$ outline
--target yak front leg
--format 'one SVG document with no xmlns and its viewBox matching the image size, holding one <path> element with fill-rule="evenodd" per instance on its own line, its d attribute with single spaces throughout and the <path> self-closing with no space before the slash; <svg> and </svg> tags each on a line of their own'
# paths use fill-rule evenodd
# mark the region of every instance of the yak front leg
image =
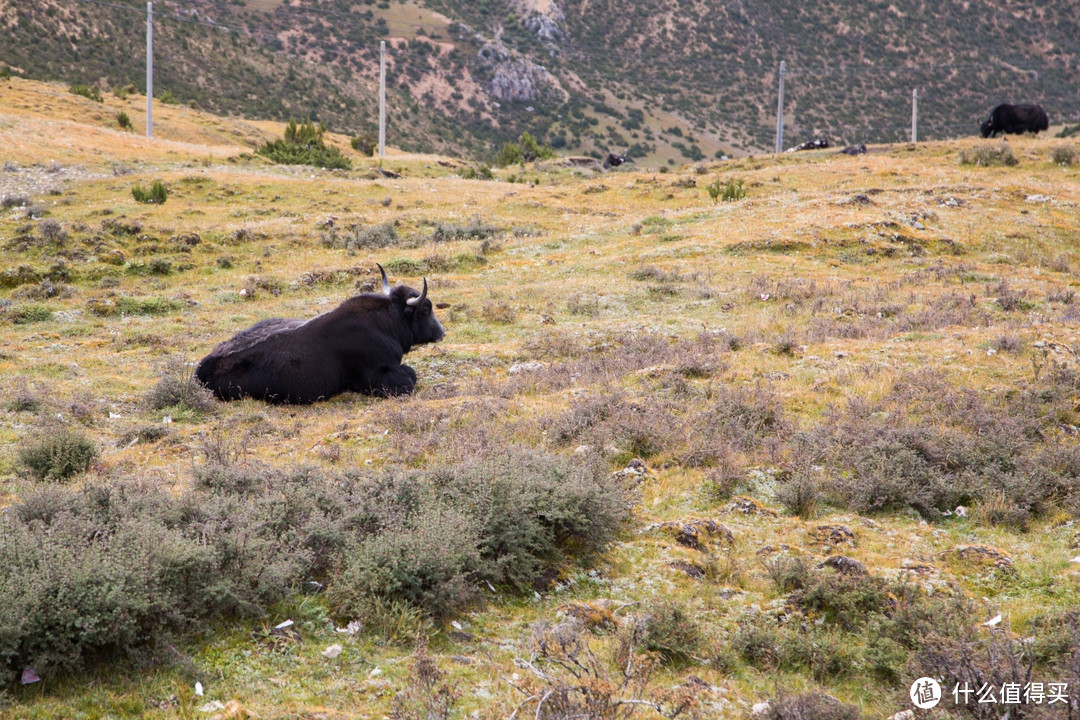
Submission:
<svg viewBox="0 0 1080 720">
<path fill-rule="evenodd" d="M 416 372 L 409 366 L 403 364 L 395 366 L 385 366 L 380 369 L 380 373 L 371 390 L 371 394 L 379 396 L 391 396 L 413 393 L 417 380 Z"/>
</svg>

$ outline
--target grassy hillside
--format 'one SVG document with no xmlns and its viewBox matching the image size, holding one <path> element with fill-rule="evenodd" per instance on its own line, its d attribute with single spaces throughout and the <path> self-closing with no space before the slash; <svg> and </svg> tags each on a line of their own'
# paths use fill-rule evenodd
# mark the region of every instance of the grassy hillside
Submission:
<svg viewBox="0 0 1080 720">
<path fill-rule="evenodd" d="M 111 126 L 123 108 L 138 128 L 139 99 L 91 101 L 57 86 L 15 79 L 0 83 L 0 268 L 0 548 L 3 718 L 156 718 L 567 717 L 580 714 L 586 688 L 596 717 L 749 717 L 753 704 L 770 700 L 767 717 L 887 717 L 910 706 L 908 686 L 924 674 L 954 682 L 1021 679 L 1029 662 L 1036 681 L 1080 684 L 1076 518 L 1080 516 L 1077 317 L 1080 148 L 1075 141 L 1028 138 L 877 145 L 861 158 L 820 152 L 603 173 L 549 162 L 496 171 L 493 180 L 464 180 L 465 165 L 445 157 L 392 152 L 381 175 L 339 135 L 328 138 L 355 161 L 350 172 L 278 166 L 252 153 L 255 143 L 282 135 L 282 123 L 238 121 L 179 106 L 162 108 L 153 142 Z M 408 356 L 421 381 L 414 396 L 385 400 L 347 394 L 310 406 L 207 402 L 188 381 L 191 364 L 236 332 L 268 317 L 310 317 L 375 284 L 377 261 L 414 288 L 426 277 L 447 337 Z M 137 204 L 130 190 L 161 180 L 169 191 L 164 205 Z M 34 477 L 62 462 L 86 469 L 63 480 Z M 28 667 L 42 682 L 18 683 Z"/>
<path fill-rule="evenodd" d="M 821 134 L 835 143 L 896 142 L 909 136 L 912 89 L 920 91 L 920 137 L 930 139 L 970 136 L 993 105 L 1003 102 L 1042 102 L 1054 124 L 1079 121 L 1076 7 L 1069 3 L 1013 2 L 1005 12 L 995 3 L 833 2 L 808 6 L 781 2 L 716 4 L 649 0 L 630 2 L 505 0 L 459 3 L 436 0 L 313 0 L 287 4 L 274 0 L 198 0 L 159 5 L 156 42 L 158 91 L 218 112 L 280 119 L 316 117 L 343 134 L 375 131 L 379 41 L 388 42 L 389 124 L 392 141 L 406 149 L 492 159 L 500 146 L 527 132 L 559 148 L 600 156 L 630 147 L 635 158 L 676 163 L 759 153 L 774 148 L 778 64 L 787 62 L 785 118 L 787 147 Z M 53 0 L 28 5 L 0 1 L 0 61 L 28 77 L 121 86 L 144 83 L 144 3 Z"/>
</svg>

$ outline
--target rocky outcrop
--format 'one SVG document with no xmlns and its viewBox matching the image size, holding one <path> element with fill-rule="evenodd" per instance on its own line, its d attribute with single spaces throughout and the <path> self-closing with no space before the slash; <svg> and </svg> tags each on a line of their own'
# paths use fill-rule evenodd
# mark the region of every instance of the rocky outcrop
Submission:
<svg viewBox="0 0 1080 720">
<path fill-rule="evenodd" d="M 480 47 L 477 55 L 478 65 L 477 80 L 484 78 L 488 95 L 496 102 L 539 103 L 548 100 L 555 103 L 562 103 L 568 98 L 568 94 L 553 75 L 545 68 L 505 45 L 499 40 L 486 38 L 463 23 L 454 23 L 450 28 L 455 38 L 469 41 Z"/>
<path fill-rule="evenodd" d="M 500 102 L 538 102 L 546 96 L 556 94 L 564 97 L 565 93 L 558 82 L 546 69 L 507 47 L 501 41 L 493 40 L 485 43 L 478 53 L 482 66 L 492 74 L 488 89 L 492 98 Z"/>
</svg>

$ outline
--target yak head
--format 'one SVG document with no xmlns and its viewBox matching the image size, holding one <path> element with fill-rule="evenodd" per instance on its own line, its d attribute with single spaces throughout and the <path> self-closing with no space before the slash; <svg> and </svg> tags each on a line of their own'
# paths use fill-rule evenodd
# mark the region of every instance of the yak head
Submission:
<svg viewBox="0 0 1080 720">
<path fill-rule="evenodd" d="M 433 343 L 442 340 L 444 336 L 444 328 L 434 314 L 432 303 L 427 297 L 427 285 L 426 278 L 423 279 L 423 289 L 419 292 L 412 288 L 402 285 L 391 289 L 383 266 L 378 265 L 381 275 L 383 294 L 387 296 L 406 322 L 411 332 L 413 344 Z"/>
<path fill-rule="evenodd" d="M 980 128 L 981 136 L 984 138 L 988 138 L 992 132 L 993 126 L 993 117 L 991 117 L 982 123 L 981 122 Z"/>
</svg>

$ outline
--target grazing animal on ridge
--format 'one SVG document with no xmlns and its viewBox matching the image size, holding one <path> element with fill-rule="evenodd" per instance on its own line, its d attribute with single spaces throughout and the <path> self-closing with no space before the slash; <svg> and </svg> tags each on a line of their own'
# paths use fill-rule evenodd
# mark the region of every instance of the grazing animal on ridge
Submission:
<svg viewBox="0 0 1080 720">
<path fill-rule="evenodd" d="M 988 119 L 980 124 L 980 131 L 983 138 L 996 137 L 998 132 L 1009 134 L 1019 134 L 1030 132 L 1037 134 L 1040 130 L 1044 131 L 1048 129 L 1049 125 L 1048 117 L 1044 109 L 1038 104 L 1020 104 L 1014 105 L 1005 103 L 997 106 L 993 109 Z"/>
<path fill-rule="evenodd" d="M 613 167 L 617 167 L 627 162 L 634 162 L 628 157 L 629 153 L 629 148 L 620 156 L 610 151 L 605 159 L 602 166 L 605 171 Z"/>
<path fill-rule="evenodd" d="M 790 148 L 785 152 L 795 152 L 807 150 L 824 149 L 830 148 L 831 144 L 828 139 L 819 137 L 804 142 Z"/>
<path fill-rule="evenodd" d="M 275 318 L 262 321 L 217 346 L 197 367 L 195 377 L 224 401 L 250 397 L 274 403 L 307 404 L 348 391 L 380 396 L 407 394 L 413 391 L 418 377 L 413 369 L 400 361 L 415 345 L 436 342 L 444 338 L 444 329 L 434 315 L 431 301 L 427 299 L 426 277 L 421 293 L 402 284 L 392 289 L 381 265 L 382 293 L 365 293 L 347 299 L 336 308 L 308 320 Z"/>
</svg>

